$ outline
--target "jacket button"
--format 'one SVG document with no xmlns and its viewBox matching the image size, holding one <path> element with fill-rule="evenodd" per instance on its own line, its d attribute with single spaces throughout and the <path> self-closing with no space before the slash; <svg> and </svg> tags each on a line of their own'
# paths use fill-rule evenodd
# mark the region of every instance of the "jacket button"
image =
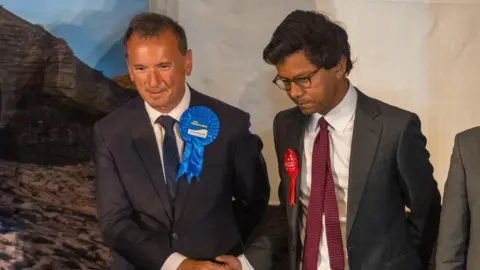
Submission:
<svg viewBox="0 0 480 270">
<path fill-rule="evenodd" d="M 174 232 L 174 233 L 171 234 L 171 238 L 174 240 L 178 240 L 179 236 L 178 234 Z"/>
</svg>

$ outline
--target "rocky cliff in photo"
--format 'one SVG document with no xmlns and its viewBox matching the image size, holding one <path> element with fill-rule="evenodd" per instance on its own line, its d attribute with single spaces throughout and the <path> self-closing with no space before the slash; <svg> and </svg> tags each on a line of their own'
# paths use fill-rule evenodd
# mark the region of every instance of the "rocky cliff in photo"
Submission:
<svg viewBox="0 0 480 270">
<path fill-rule="evenodd" d="M 53 36 L 40 26 L 31 24 L 0 6 L 0 267 L 37 267 L 36 269 L 103 269 L 108 265 L 109 255 L 100 238 L 94 203 L 91 129 L 94 122 L 136 96 L 136 91 L 123 88 L 77 59 L 66 41 Z"/>
</svg>

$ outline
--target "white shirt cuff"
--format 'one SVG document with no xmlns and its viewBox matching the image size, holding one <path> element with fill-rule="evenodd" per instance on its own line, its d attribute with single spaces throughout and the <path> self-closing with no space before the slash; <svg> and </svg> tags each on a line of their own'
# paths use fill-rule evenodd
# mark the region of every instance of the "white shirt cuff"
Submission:
<svg viewBox="0 0 480 270">
<path fill-rule="evenodd" d="M 175 252 L 170 255 L 164 263 L 161 269 L 162 270 L 177 270 L 180 265 L 187 257 Z"/>
<path fill-rule="evenodd" d="M 242 270 L 254 270 L 254 269 L 248 261 L 244 254 L 241 255 L 237 257 L 239 260 L 241 264 L 242 268 Z"/>
</svg>

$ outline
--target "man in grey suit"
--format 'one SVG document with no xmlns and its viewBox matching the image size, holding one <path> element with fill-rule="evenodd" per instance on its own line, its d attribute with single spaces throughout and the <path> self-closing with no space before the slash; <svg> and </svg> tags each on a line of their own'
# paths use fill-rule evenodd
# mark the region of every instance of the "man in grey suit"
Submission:
<svg viewBox="0 0 480 270">
<path fill-rule="evenodd" d="M 453 150 L 451 157 L 451 162 L 447 180 L 445 185 L 442 211 L 436 258 L 436 270 L 457 270 L 466 269 L 471 270 L 480 268 L 480 257 L 476 256 L 480 248 L 480 238 L 477 233 L 480 227 L 480 215 L 475 214 L 478 210 L 478 206 L 479 198 L 477 193 L 480 189 L 480 127 L 476 127 L 462 132 L 456 135 Z"/>
<path fill-rule="evenodd" d="M 337 270 L 341 269 L 364 270 L 408 270 L 427 269 L 438 230 L 440 211 L 440 196 L 426 149 L 426 138 L 422 135 L 420 121 L 417 115 L 369 97 L 353 86 L 347 78 L 352 66 L 350 58 L 350 48 L 346 31 L 320 13 L 294 10 L 276 29 L 263 55 L 266 62 L 275 66 L 278 74 L 273 80 L 290 98 L 297 106 L 277 114 L 274 121 L 274 138 L 280 177 L 279 196 L 281 203 L 278 214 L 268 223 L 265 230 L 245 251 L 246 257 L 221 256 L 218 260 L 227 263 L 231 268 L 265 270 L 272 269 Z M 405 207 L 410 208 L 410 214 L 406 216 Z"/>
</svg>

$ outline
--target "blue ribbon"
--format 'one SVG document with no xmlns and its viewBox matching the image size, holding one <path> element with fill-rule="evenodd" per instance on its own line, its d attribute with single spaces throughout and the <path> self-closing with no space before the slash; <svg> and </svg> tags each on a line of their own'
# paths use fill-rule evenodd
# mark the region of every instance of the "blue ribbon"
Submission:
<svg viewBox="0 0 480 270">
<path fill-rule="evenodd" d="M 189 183 L 194 176 L 199 180 L 203 164 L 203 159 L 204 147 L 215 140 L 220 130 L 220 124 L 217 115 L 210 109 L 204 106 L 195 106 L 197 107 L 192 107 L 185 111 L 180 120 L 180 134 L 185 143 L 183 157 L 177 175 L 177 180 L 183 175 L 185 174 Z"/>
</svg>

